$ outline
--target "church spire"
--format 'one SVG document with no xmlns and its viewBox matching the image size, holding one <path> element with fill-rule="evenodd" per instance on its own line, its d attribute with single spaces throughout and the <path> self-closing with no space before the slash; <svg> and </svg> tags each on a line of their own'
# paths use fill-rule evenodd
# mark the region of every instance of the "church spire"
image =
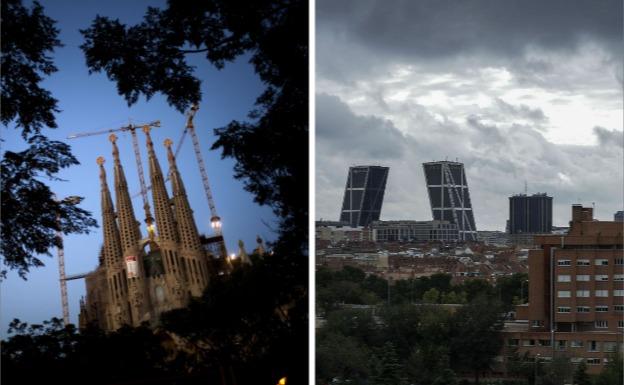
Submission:
<svg viewBox="0 0 624 385">
<path fill-rule="evenodd" d="M 117 138 L 116 134 L 111 134 L 109 137 L 113 147 L 114 169 L 116 204 L 118 212 L 118 218 L 120 231 L 121 235 L 123 254 L 126 255 L 129 249 L 135 249 L 140 239 L 140 233 L 139 224 L 136 219 L 130 196 L 124 171 L 120 161 L 118 148 L 116 144 Z"/>
<path fill-rule="evenodd" d="M 129 314 L 127 310 L 126 303 L 127 292 L 126 287 L 123 283 L 125 279 L 122 267 L 122 249 L 119 231 L 116 222 L 114 208 L 106 177 L 106 173 L 103 165 L 105 161 L 101 156 L 96 159 L 100 170 L 101 193 L 102 221 L 104 243 L 103 248 L 103 256 L 106 275 L 106 281 L 109 288 L 108 293 L 108 300 L 111 305 L 107 307 L 106 322 L 111 329 L 116 329 L 127 323 L 130 323 Z"/>
<path fill-rule="evenodd" d="M 104 263 L 107 268 L 112 268 L 119 265 L 122 252 L 121 247 L 121 242 L 119 232 L 115 218 L 114 208 L 110 192 L 107 183 L 105 170 L 103 166 L 105 160 L 101 156 L 96 159 L 100 170 L 101 196 L 102 216 L 102 220 L 104 240 Z"/>
<path fill-rule="evenodd" d="M 149 126 L 144 126 L 143 130 L 146 136 L 147 147 L 148 151 L 148 158 L 150 178 L 152 189 L 152 193 L 158 236 L 161 241 L 177 242 L 177 235 L 175 227 L 173 214 L 170 205 L 168 194 L 165 186 L 163 174 L 157 158 L 154 151 L 153 143 L 151 139 Z"/>
<path fill-rule="evenodd" d="M 191 289 L 192 294 L 198 296 L 202 294 L 203 289 L 208 282 L 208 267 L 206 263 L 205 253 L 202 248 L 196 224 L 193 215 L 180 174 L 177 168 L 176 160 L 171 148 L 172 142 L 169 138 L 163 142 L 166 148 L 170 171 L 170 176 L 172 184 L 173 200 L 178 234 L 180 238 L 179 247 L 179 252 L 186 271 L 187 281 Z"/>
<path fill-rule="evenodd" d="M 183 285 L 184 281 L 188 278 L 188 270 L 186 260 L 179 255 L 178 240 L 178 235 L 175 222 L 163 176 L 158 160 L 155 154 L 153 143 L 151 139 L 149 126 L 144 126 L 143 130 L 146 136 L 146 141 L 147 145 L 150 180 L 152 188 L 152 195 L 158 236 L 157 243 L 162 251 L 165 274 L 165 278 L 168 284 L 169 294 L 172 300 L 171 304 L 175 307 L 184 306 L 188 298 L 188 285 Z"/>
<path fill-rule="evenodd" d="M 201 245 L 197 228 L 193 215 L 193 211 L 190 207 L 186 193 L 185 188 L 179 173 L 174 155 L 171 148 L 172 142 L 170 139 L 166 139 L 164 144 L 167 150 L 168 159 L 172 184 L 173 198 L 175 213 L 180 241 L 182 248 L 192 250 L 201 250 Z"/>
<path fill-rule="evenodd" d="M 142 266 L 142 251 L 139 243 L 141 236 L 139 226 L 135 216 L 124 171 L 120 161 L 118 148 L 116 144 L 117 137 L 113 133 L 109 137 L 113 147 L 114 168 L 116 203 L 119 227 L 122 249 L 123 264 L 125 275 L 118 284 L 123 285 L 127 284 L 131 303 L 132 324 L 138 326 L 144 319 L 145 312 L 149 305 L 147 301 L 149 299 L 145 292 L 144 277 Z"/>
</svg>

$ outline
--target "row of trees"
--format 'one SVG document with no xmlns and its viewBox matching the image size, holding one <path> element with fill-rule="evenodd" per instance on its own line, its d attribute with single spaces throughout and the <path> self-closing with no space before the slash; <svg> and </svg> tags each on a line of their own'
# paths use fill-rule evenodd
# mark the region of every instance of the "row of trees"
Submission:
<svg viewBox="0 0 624 385">
<path fill-rule="evenodd" d="M 360 269 L 347 266 L 339 271 L 333 272 L 323 266 L 317 269 L 316 279 L 317 283 L 317 308 L 320 313 L 325 313 L 337 308 L 341 303 L 358 304 L 379 304 L 383 303 L 396 305 L 412 303 L 432 303 L 465 304 L 480 296 L 500 302 L 505 311 L 512 310 L 514 305 L 519 303 L 521 298 L 528 299 L 528 275 L 524 273 L 519 273 L 506 277 L 500 277 L 494 286 L 483 279 L 470 279 L 456 285 L 451 284 L 452 275 L 441 273 L 434 274 L 428 277 L 413 278 L 389 282 L 384 278 L 374 275 L 368 275 Z"/>
</svg>

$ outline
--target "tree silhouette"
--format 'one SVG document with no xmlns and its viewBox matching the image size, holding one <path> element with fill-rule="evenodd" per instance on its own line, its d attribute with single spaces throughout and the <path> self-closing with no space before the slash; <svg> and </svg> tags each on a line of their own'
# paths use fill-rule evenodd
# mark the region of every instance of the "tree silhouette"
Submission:
<svg viewBox="0 0 624 385">
<path fill-rule="evenodd" d="M 90 227 L 96 226 L 96 222 L 88 211 L 78 208 L 81 197 L 69 197 L 57 203 L 52 191 L 41 179 L 60 180 L 54 176 L 62 169 L 79 163 L 71 153 L 69 146 L 61 142 L 49 140 L 40 133 L 44 127 L 57 128 L 54 114 L 58 112 L 57 103 L 49 91 L 38 86 L 44 77 L 56 71 L 50 56 L 55 47 L 61 46 L 54 20 L 46 16 L 41 5 L 36 1 L 30 10 L 23 6 L 20 0 L 2 1 L 1 58 L 1 120 L 3 125 L 8 126 L 13 123 L 29 146 L 26 150 L 19 152 L 6 151 L 0 163 L 2 181 L 0 190 L 2 237 L 0 248 L 4 265 L 16 270 L 24 280 L 30 268 L 44 265 L 36 254 L 50 254 L 48 250 L 54 246 L 60 246 L 54 232 L 60 229 L 65 233 L 88 233 Z M 2 270 L 0 276 L 6 277 L 6 270 Z M 57 213 L 60 221 L 56 220 Z"/>
</svg>

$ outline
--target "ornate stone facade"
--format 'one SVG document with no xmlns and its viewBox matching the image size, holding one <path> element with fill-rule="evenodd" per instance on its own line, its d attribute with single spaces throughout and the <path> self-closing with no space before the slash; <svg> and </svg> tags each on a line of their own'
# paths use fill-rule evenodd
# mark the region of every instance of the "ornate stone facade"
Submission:
<svg viewBox="0 0 624 385">
<path fill-rule="evenodd" d="M 155 219 L 155 226 L 147 204 L 144 208 L 146 212 L 147 234 L 142 238 L 140 224 L 136 219 L 114 134 L 110 136 L 113 148 L 115 206 L 108 186 L 103 156 L 96 159 L 100 172 L 102 219 L 104 238 L 99 265 L 96 270 L 87 275 L 85 282 L 87 290 L 86 299 L 81 302 L 80 322 L 81 328 L 92 322 L 105 330 L 115 330 L 124 325 L 137 326 L 146 321 L 153 325 L 157 324 L 162 312 L 185 306 L 191 296 L 199 296 L 210 281 L 210 256 L 202 246 L 200 238 L 171 147 L 172 142 L 167 139 L 165 145 L 167 149 L 173 197 L 169 198 L 162 171 L 155 153 L 148 126 L 145 129 L 149 169 Z"/>
</svg>

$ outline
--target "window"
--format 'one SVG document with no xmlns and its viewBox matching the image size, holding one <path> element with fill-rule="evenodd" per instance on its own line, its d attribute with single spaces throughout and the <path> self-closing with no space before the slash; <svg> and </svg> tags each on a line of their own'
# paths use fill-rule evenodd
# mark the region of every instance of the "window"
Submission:
<svg viewBox="0 0 624 385">
<path fill-rule="evenodd" d="M 578 364 L 584 360 L 582 357 L 571 357 L 570 360 L 571 363 L 574 364 Z"/>
<path fill-rule="evenodd" d="M 576 311 L 579 313 L 589 313 L 590 311 L 590 307 L 588 306 L 577 306 Z"/>
<path fill-rule="evenodd" d="M 598 266 L 604 266 L 608 265 L 608 259 L 595 259 L 595 265 Z"/>
<path fill-rule="evenodd" d="M 624 274 L 614 274 L 614 281 L 624 281 Z"/>
<path fill-rule="evenodd" d="M 558 297 L 561 298 L 569 298 L 571 296 L 571 292 L 567 290 L 563 291 L 563 290 L 559 291 L 558 292 Z"/>
<path fill-rule="evenodd" d="M 608 281 L 608 275 L 595 275 L 595 280 L 598 281 Z"/>
<path fill-rule="evenodd" d="M 608 312 L 608 306 L 596 306 L 595 309 L 596 312 Z"/>
<path fill-rule="evenodd" d="M 541 346 L 545 347 L 549 347 L 551 346 L 551 342 L 550 339 L 541 339 L 539 340 L 538 341 L 538 345 Z"/>
<path fill-rule="evenodd" d="M 523 340 L 523 346 L 535 346 L 535 340 L 533 339 L 529 339 L 531 340 Z"/>
<path fill-rule="evenodd" d="M 571 282 L 571 276 L 569 275 L 558 275 L 558 277 L 557 281 L 560 282 Z"/>
<path fill-rule="evenodd" d="M 595 292 L 595 296 L 598 297 L 609 297 L 608 290 L 596 290 Z"/>
<path fill-rule="evenodd" d="M 565 350 L 567 345 L 567 341 L 565 340 L 558 340 L 557 343 L 557 350 L 561 350 L 559 351 Z"/>
<path fill-rule="evenodd" d="M 601 361 L 600 358 L 587 358 L 586 361 L 587 364 L 590 365 L 600 365 Z"/>
<path fill-rule="evenodd" d="M 588 341 L 588 351 L 591 352 L 595 352 L 599 351 L 600 345 L 600 343 L 596 341 Z"/>
<path fill-rule="evenodd" d="M 582 340 L 572 340 L 570 345 L 574 348 L 582 348 L 584 345 Z"/>
<path fill-rule="evenodd" d="M 624 258 L 615 258 L 614 262 L 616 266 L 617 265 L 624 265 Z"/>
<path fill-rule="evenodd" d="M 557 310 L 558 313 L 569 313 L 571 312 L 571 308 L 569 307 L 558 307 Z"/>
<path fill-rule="evenodd" d="M 590 291 L 588 290 L 577 290 L 576 292 L 576 296 L 579 297 L 589 297 L 590 293 Z"/>
<path fill-rule="evenodd" d="M 590 260 L 588 259 L 577 259 L 577 266 L 589 266 L 590 264 Z"/>
<path fill-rule="evenodd" d="M 531 323 L 531 327 L 542 327 L 543 325 L 543 321 L 541 320 L 532 320 Z"/>
<path fill-rule="evenodd" d="M 519 339 L 508 339 L 508 346 L 518 346 L 519 344 Z"/>
<path fill-rule="evenodd" d="M 558 262 L 558 266 L 569 266 L 571 265 L 571 261 L 568 259 L 559 259 Z"/>
<path fill-rule="evenodd" d="M 621 296 L 619 297 L 624 296 L 624 290 L 614 290 L 613 292 L 613 296 L 617 296 L 615 297 Z"/>
<path fill-rule="evenodd" d="M 617 350 L 617 343 L 615 342 L 603 342 L 603 351 L 606 352 L 616 352 Z"/>
<path fill-rule="evenodd" d="M 589 281 L 590 279 L 590 275 L 577 275 L 576 278 L 577 281 Z"/>
<path fill-rule="evenodd" d="M 598 320 L 596 321 L 595 322 L 595 327 L 598 328 L 608 328 L 608 321 L 604 320 Z"/>
<path fill-rule="evenodd" d="M 617 312 L 623 312 L 624 310 L 624 305 L 614 305 L 614 310 Z"/>
<path fill-rule="evenodd" d="M 618 320 L 618 322 L 617 327 L 620 328 L 624 328 L 624 320 Z"/>
</svg>

